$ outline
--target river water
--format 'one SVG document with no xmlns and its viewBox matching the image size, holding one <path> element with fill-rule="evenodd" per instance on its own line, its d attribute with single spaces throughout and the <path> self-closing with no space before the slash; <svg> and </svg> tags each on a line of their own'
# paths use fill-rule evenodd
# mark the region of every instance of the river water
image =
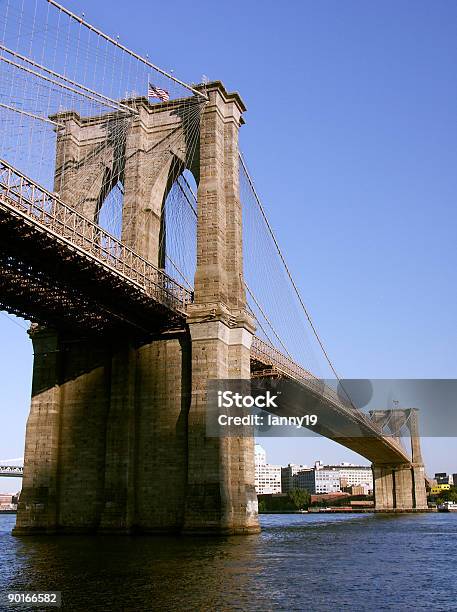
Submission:
<svg viewBox="0 0 457 612">
<path fill-rule="evenodd" d="M 15 515 L 0 516 L 0 597 L 11 590 L 62 591 L 63 610 L 106 611 L 128 610 L 137 611 L 194 610 L 199 611 L 338 610 L 457 610 L 457 514 L 384 515 L 364 514 L 338 515 L 323 514 L 287 515 L 265 515 L 261 517 L 263 531 L 260 535 L 211 539 L 184 537 L 84 537 L 78 536 L 17 538 L 10 535 Z M 12 609 L 1 604 L 0 610 Z"/>
</svg>

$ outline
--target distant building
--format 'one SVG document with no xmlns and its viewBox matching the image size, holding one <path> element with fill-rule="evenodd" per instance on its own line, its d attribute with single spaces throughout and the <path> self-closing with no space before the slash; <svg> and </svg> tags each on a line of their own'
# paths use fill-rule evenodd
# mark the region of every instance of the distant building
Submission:
<svg viewBox="0 0 457 612">
<path fill-rule="evenodd" d="M 452 476 L 453 480 L 453 484 L 456 488 L 457 486 L 457 473 L 453 473 Z"/>
<path fill-rule="evenodd" d="M 454 483 L 453 476 L 454 475 L 449 475 L 446 473 L 435 473 L 435 478 L 436 482 L 438 485 L 443 484 L 447 484 L 451 485 Z"/>
<path fill-rule="evenodd" d="M 349 489 L 350 494 L 354 496 L 363 495 L 368 495 L 370 492 L 369 485 L 367 484 L 361 484 L 357 485 L 352 485 Z"/>
<path fill-rule="evenodd" d="M 438 484 L 433 486 L 432 485 L 430 492 L 433 495 L 437 495 L 443 492 L 443 491 L 447 491 L 451 489 L 449 484 Z"/>
<path fill-rule="evenodd" d="M 371 466 L 356 465 L 348 463 L 342 463 L 338 466 L 327 466 L 339 472 L 340 479 L 345 486 L 349 487 L 361 485 L 364 486 L 366 485 L 371 492 L 373 489 L 373 475 Z"/>
<path fill-rule="evenodd" d="M 295 488 L 304 489 L 308 490 L 312 494 L 335 493 L 340 492 L 340 479 L 338 473 L 324 466 L 320 466 L 318 461 L 315 467 L 303 470 L 297 473 L 294 477 L 294 482 Z"/>
<path fill-rule="evenodd" d="M 283 493 L 287 493 L 296 487 L 294 481 L 294 476 L 299 472 L 309 468 L 306 465 L 288 464 L 288 466 L 281 468 L 281 487 Z"/>
<path fill-rule="evenodd" d="M 317 461 L 314 468 L 306 469 L 300 471 L 293 476 L 294 486 L 308 490 L 311 494 L 330 493 L 340 492 L 342 488 L 350 488 L 354 486 L 363 486 L 367 493 L 373 490 L 373 477 L 371 467 L 343 463 L 339 465 L 324 465 L 319 461 Z"/>
<path fill-rule="evenodd" d="M 281 466 L 271 465 L 266 462 L 266 452 L 261 446 L 256 444 L 255 447 L 255 488 L 257 494 L 268 494 L 281 493 Z"/>
<path fill-rule="evenodd" d="M 17 502 L 15 496 L 11 494 L 0 494 L 0 511 L 7 511 L 16 510 L 17 506 Z"/>
<path fill-rule="evenodd" d="M 261 465 L 266 463 L 266 452 L 261 445 L 257 444 L 255 444 L 255 462 L 256 466 Z"/>
</svg>

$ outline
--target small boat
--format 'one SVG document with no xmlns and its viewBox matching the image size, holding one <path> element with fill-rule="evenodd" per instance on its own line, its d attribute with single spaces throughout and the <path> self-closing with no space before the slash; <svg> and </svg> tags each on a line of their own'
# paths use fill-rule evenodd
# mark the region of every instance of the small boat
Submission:
<svg viewBox="0 0 457 612">
<path fill-rule="evenodd" d="M 457 512 L 457 503 L 450 501 L 446 501 L 439 505 L 438 506 L 438 511 L 441 512 Z"/>
</svg>

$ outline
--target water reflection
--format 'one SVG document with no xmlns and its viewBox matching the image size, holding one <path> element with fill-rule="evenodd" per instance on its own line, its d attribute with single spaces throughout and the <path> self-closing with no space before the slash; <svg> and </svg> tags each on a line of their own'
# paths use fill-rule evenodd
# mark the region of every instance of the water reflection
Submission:
<svg viewBox="0 0 457 612">
<path fill-rule="evenodd" d="M 13 538 L 10 533 L 15 516 L 0 516 L 0 590 L 61 590 L 65 610 L 308 610 L 349 609 L 368 610 L 429 609 L 452 610 L 457 596 L 457 587 L 451 564 L 443 561 L 453 558 L 457 515 L 436 514 L 390 516 L 366 515 L 270 515 L 262 517 L 262 534 L 245 537 L 205 538 L 104 536 L 95 538 L 78 536 Z"/>
</svg>

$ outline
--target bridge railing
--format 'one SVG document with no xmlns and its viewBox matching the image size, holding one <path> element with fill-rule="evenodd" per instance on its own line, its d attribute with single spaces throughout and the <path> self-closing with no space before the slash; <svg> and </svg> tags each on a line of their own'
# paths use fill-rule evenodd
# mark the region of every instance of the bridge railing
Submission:
<svg viewBox="0 0 457 612">
<path fill-rule="evenodd" d="M 251 356 L 252 356 L 262 363 L 274 365 L 278 369 L 280 369 L 291 376 L 301 378 L 311 382 L 315 381 L 319 383 L 319 379 L 309 372 L 297 364 L 277 349 L 262 340 L 254 335 L 251 347 Z"/>
<path fill-rule="evenodd" d="M 0 196 L 3 202 L 15 208 L 19 213 L 84 253 L 89 254 L 99 263 L 120 274 L 143 290 L 146 294 L 176 311 L 184 312 L 187 304 L 192 302 L 194 294 L 170 277 L 95 223 L 62 201 L 57 194 L 53 194 L 20 172 L 4 160 L 0 160 Z"/>
<path fill-rule="evenodd" d="M 336 403 L 343 405 L 347 408 L 355 410 L 348 398 L 343 398 L 332 388 L 325 384 L 323 380 L 318 378 L 307 370 L 303 368 L 275 348 L 255 336 L 251 347 L 251 355 L 260 362 L 271 365 L 278 371 L 293 379 L 303 383 L 308 387 L 313 389 L 317 393 Z"/>
</svg>

